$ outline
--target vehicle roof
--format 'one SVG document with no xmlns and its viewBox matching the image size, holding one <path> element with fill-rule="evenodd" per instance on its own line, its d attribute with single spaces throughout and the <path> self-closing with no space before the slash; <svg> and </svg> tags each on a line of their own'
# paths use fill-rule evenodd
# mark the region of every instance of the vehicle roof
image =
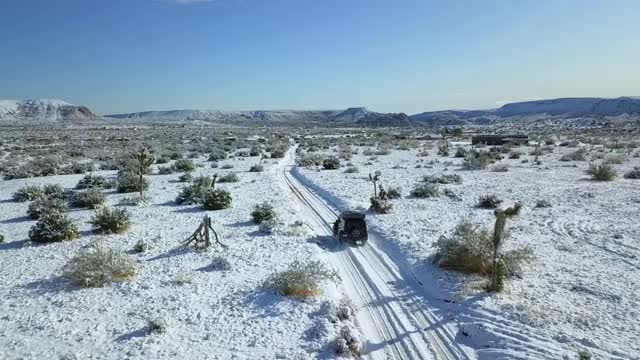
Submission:
<svg viewBox="0 0 640 360">
<path fill-rule="evenodd" d="M 365 219 L 365 213 L 356 211 L 344 211 L 340 216 L 346 219 Z"/>
</svg>

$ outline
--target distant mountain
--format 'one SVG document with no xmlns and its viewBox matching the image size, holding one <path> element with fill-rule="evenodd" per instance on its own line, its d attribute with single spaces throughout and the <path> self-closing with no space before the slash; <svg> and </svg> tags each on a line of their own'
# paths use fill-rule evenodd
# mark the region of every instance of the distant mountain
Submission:
<svg viewBox="0 0 640 360">
<path fill-rule="evenodd" d="M 0 100 L 0 123 L 64 123 L 68 122 L 75 123 L 80 123 L 99 120 L 102 118 L 93 113 L 89 108 L 70 104 L 61 100 L 53 99 L 31 99 L 27 100 Z"/>
<path fill-rule="evenodd" d="M 432 125 L 445 126 L 470 124 L 479 125 L 486 125 L 507 120 L 528 122 L 549 119 L 579 119 L 583 125 L 585 118 L 598 119 L 605 117 L 618 117 L 624 115 L 632 117 L 640 117 L 640 97 L 620 97 L 618 98 L 562 98 L 545 100 L 509 103 L 497 109 L 464 111 L 465 110 L 451 110 L 426 112 L 410 116 L 411 120 Z"/>
</svg>

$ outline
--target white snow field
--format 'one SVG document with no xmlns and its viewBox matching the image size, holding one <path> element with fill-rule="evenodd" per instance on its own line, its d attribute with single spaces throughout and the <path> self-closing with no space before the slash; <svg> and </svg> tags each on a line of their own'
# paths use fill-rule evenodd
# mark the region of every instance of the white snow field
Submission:
<svg viewBox="0 0 640 360">
<path fill-rule="evenodd" d="M 426 329 L 446 329 L 458 343 L 457 349 L 473 348 L 478 359 L 577 359 L 579 350 L 591 353 L 594 359 L 640 359 L 640 198 L 640 181 L 622 178 L 622 174 L 640 165 L 640 159 L 629 156 L 623 164 L 615 165 L 620 177 L 611 182 L 592 182 L 585 173 L 588 163 L 584 161 L 560 162 L 558 157 L 576 148 L 556 147 L 554 153 L 541 156 L 542 165 L 532 165 L 533 156 L 524 155 L 521 159 L 505 159 L 501 161 L 510 165 L 509 172 L 467 171 L 461 169 L 462 158 L 436 156 L 433 149 L 427 157 L 417 157 L 414 150 L 397 150 L 373 160 L 362 154 L 363 147 L 351 146 L 359 152 L 350 161 L 359 168 L 359 173 L 309 168 L 294 168 L 295 179 L 313 189 L 313 193 L 336 211 L 368 207 L 373 190 L 367 174 L 382 171 L 381 184 L 386 187 L 402 187 L 402 198 L 394 200 L 391 214 L 368 214 L 368 224 L 375 233 L 363 253 L 378 253 L 399 267 L 395 270 L 405 274 L 402 285 L 391 282 L 389 288 L 411 289 L 409 295 L 420 293 L 417 313 L 435 313 L 438 323 Z M 440 236 L 451 231 L 459 221 L 465 218 L 491 229 L 494 211 L 475 208 L 478 196 L 495 193 L 508 206 L 517 201 L 525 203 L 521 214 L 507 223 L 511 233 L 505 248 L 529 246 L 537 257 L 525 270 L 520 278 L 510 278 L 503 294 L 489 294 L 480 289 L 479 278 L 441 270 L 432 265 L 433 245 Z M 440 185 L 441 190 L 450 189 L 459 199 L 444 196 L 427 199 L 410 198 L 409 191 L 426 175 L 454 174 L 462 175 L 463 183 L 458 185 Z M 551 208 L 534 208 L 538 199 L 551 202 Z M 396 293 L 387 300 L 397 304 L 402 302 L 403 293 Z M 521 148 L 525 154 L 533 148 Z M 530 159 L 529 163 L 522 163 L 522 159 Z"/>
<path fill-rule="evenodd" d="M 228 159 L 220 163 L 235 165 L 231 170 L 211 169 L 208 162 L 193 175 L 236 172 L 242 181 L 217 185 L 231 192 L 233 199 L 232 208 L 218 211 L 205 211 L 197 206 L 178 206 L 173 201 L 184 184 L 175 182 L 180 174 L 150 175 L 152 204 L 145 207 L 128 207 L 133 225 L 125 235 L 94 235 L 88 222 L 94 210 L 70 210 L 70 215 L 78 224 L 82 237 L 73 241 L 36 245 L 27 242 L 29 228 L 36 222 L 26 217 L 27 203 L 12 202 L 11 196 L 19 188 L 28 184 L 59 184 L 72 189 L 82 175 L 55 176 L 18 180 L 0 181 L 0 233 L 5 235 L 5 242 L 0 244 L 0 359 L 298 359 L 335 357 L 335 338 L 344 324 L 328 322 L 330 304 L 342 297 L 333 284 L 325 284 L 325 293 L 318 298 L 306 301 L 284 297 L 260 288 L 268 274 L 284 269 L 293 260 L 327 259 L 327 253 L 308 240 L 309 234 L 298 236 L 263 235 L 248 216 L 256 203 L 268 200 L 288 222 L 300 220 L 286 190 L 279 186 L 270 162 L 263 173 L 252 173 L 247 171 L 256 161 Z M 109 284 L 102 288 L 78 288 L 60 279 L 61 269 L 68 259 L 81 249 L 97 242 L 129 252 L 137 261 L 139 273 L 130 281 Z M 200 252 L 179 247 L 179 243 L 194 231 L 205 213 L 210 215 L 221 240 L 228 248 Z M 166 333 L 146 334 L 147 320 L 164 319 L 168 322 Z M 220 271 L 211 267 L 212 257 L 223 256 L 232 265 L 229 271 Z M 151 250 L 138 254 L 130 251 L 141 238 L 153 243 Z M 123 197 L 134 195 L 108 192 L 108 206 L 115 206 Z M 116 172 L 97 172 L 110 176 Z"/>
</svg>

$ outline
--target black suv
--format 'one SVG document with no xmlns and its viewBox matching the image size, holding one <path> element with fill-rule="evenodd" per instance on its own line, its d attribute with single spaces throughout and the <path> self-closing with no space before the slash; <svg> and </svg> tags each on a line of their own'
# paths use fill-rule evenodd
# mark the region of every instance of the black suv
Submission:
<svg viewBox="0 0 640 360">
<path fill-rule="evenodd" d="M 338 219 L 334 222 L 333 229 L 333 233 L 341 243 L 348 241 L 360 246 L 364 245 L 368 239 L 367 226 L 365 220 L 365 214 L 361 212 L 351 211 L 346 211 L 339 215 Z"/>
</svg>

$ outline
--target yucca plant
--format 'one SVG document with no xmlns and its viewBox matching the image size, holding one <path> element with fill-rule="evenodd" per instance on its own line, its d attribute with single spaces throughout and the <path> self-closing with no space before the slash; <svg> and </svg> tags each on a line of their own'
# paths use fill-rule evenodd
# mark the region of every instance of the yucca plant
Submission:
<svg viewBox="0 0 640 360">
<path fill-rule="evenodd" d="M 148 171 L 149 167 L 155 162 L 155 157 L 151 153 L 148 147 L 143 145 L 138 148 L 138 150 L 130 155 L 130 158 L 134 161 L 135 167 L 135 172 L 138 177 L 139 189 L 140 196 L 143 196 L 143 192 L 145 188 L 144 176 Z"/>
</svg>

